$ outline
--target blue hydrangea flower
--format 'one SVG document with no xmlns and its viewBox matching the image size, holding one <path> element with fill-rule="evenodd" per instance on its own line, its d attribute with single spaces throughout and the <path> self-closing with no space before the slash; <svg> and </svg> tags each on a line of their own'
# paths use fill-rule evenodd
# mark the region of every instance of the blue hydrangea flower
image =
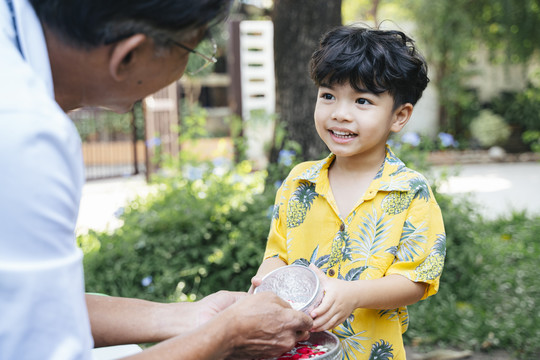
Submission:
<svg viewBox="0 0 540 360">
<path fill-rule="evenodd" d="M 457 146 L 457 142 L 452 135 L 444 132 L 442 132 L 438 134 L 438 137 L 440 141 L 442 146 L 446 148 L 447 147 L 455 147 Z"/>
<path fill-rule="evenodd" d="M 161 139 L 158 137 L 153 137 L 155 138 L 148 139 L 146 142 L 147 147 L 150 148 L 151 148 L 162 145 L 161 144 Z"/>
<path fill-rule="evenodd" d="M 124 213 L 125 210 L 124 207 L 120 207 L 114 212 L 114 216 L 117 218 L 120 218 Z"/>
<path fill-rule="evenodd" d="M 189 180 L 193 181 L 198 180 L 202 178 L 204 173 L 204 169 L 201 166 L 197 167 L 193 166 L 189 165 L 191 166 L 187 166 L 184 176 Z"/>
<path fill-rule="evenodd" d="M 278 164 L 288 166 L 292 165 L 293 159 L 294 161 L 295 152 L 290 150 L 282 150 L 279 152 L 278 159 Z"/>
<path fill-rule="evenodd" d="M 143 287 L 147 287 L 151 284 L 153 279 L 151 275 L 144 277 L 141 281 L 141 283 Z"/>
<path fill-rule="evenodd" d="M 421 139 L 419 135 L 415 132 L 407 132 L 401 137 L 401 141 L 414 147 L 418 146 L 420 143 Z"/>
</svg>

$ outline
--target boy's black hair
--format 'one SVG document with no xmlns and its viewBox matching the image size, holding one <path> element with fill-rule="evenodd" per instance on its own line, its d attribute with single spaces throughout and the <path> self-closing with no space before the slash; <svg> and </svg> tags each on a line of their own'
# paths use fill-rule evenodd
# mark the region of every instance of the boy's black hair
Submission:
<svg viewBox="0 0 540 360">
<path fill-rule="evenodd" d="M 192 30 L 225 18 L 233 0 L 30 0 L 40 20 L 65 41 L 72 45 L 84 48 L 91 48 L 116 42 L 135 34 L 141 33 L 153 38 L 157 45 L 170 45 L 170 40 L 181 40 L 181 36 Z"/>
<path fill-rule="evenodd" d="M 407 103 L 414 105 L 420 98 L 429 81 L 427 74 L 427 64 L 423 57 L 419 54 L 414 45 L 414 41 L 401 31 L 387 30 L 378 30 L 355 26 L 340 26 L 326 33 L 321 40 L 318 49 L 313 53 L 310 63 L 310 76 L 317 86 L 324 84 L 343 84 L 348 81 L 352 88 L 358 91 L 366 90 L 377 94 L 387 91 L 394 97 L 394 107 Z"/>
</svg>

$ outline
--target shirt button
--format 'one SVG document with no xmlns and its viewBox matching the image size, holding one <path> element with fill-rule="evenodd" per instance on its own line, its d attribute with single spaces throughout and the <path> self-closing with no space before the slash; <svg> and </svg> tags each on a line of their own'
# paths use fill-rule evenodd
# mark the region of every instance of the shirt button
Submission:
<svg viewBox="0 0 540 360">
<path fill-rule="evenodd" d="M 340 229 L 338 230 L 343 231 L 345 230 L 345 226 L 344 223 L 341 223 L 340 228 Z"/>
<path fill-rule="evenodd" d="M 332 277 L 333 276 L 335 275 L 335 270 L 333 269 L 329 269 L 328 271 L 328 275 Z"/>
</svg>

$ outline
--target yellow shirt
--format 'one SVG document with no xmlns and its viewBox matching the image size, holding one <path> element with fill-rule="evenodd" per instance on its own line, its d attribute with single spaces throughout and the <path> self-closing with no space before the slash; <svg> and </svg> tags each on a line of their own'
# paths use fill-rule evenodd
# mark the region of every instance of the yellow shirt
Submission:
<svg viewBox="0 0 540 360">
<path fill-rule="evenodd" d="M 314 263 L 330 277 L 351 281 L 361 279 L 375 279 L 392 274 L 400 274 L 415 282 L 423 282 L 427 284 L 424 298 L 437 293 L 446 251 L 446 238 L 441 212 L 426 179 L 420 174 L 408 168 L 387 148 L 385 160 L 376 176 L 351 213 L 345 218 L 340 217 L 328 180 L 328 168 L 336 156 L 332 154 L 320 161 L 303 162 L 295 167 L 277 192 L 270 232 L 264 258 L 278 256 L 287 264 L 305 264 Z M 332 330 L 340 339 L 346 359 L 369 359 L 371 353 L 379 359 L 406 359 L 401 333 L 406 331 L 409 322 L 407 307 L 387 310 L 356 309 L 346 321 Z"/>
</svg>

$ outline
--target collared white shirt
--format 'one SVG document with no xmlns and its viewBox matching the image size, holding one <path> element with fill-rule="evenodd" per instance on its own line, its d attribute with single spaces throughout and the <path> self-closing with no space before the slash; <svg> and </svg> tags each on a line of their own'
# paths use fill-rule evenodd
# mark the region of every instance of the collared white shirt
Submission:
<svg viewBox="0 0 540 360">
<path fill-rule="evenodd" d="M 89 359 L 92 340 L 84 295 L 84 281 L 81 252 L 75 244 L 75 228 L 84 177 L 80 138 L 74 125 L 54 100 L 53 83 L 43 31 L 30 4 L 25 0 L 12 0 L 16 27 L 6 0 L 0 0 L 0 359 Z M 22 51 L 15 46 L 17 37 Z"/>
</svg>

